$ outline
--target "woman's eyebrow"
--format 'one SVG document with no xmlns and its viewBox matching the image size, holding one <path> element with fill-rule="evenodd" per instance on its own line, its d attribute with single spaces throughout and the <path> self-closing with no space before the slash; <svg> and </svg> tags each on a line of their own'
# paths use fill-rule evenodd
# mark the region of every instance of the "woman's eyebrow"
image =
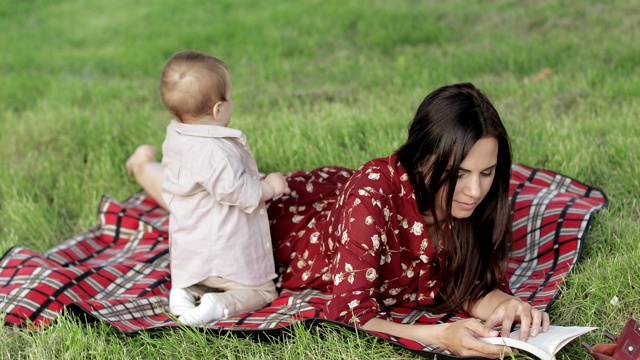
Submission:
<svg viewBox="0 0 640 360">
<path fill-rule="evenodd" d="M 490 170 L 494 169 L 497 165 L 497 163 L 493 165 L 486 168 L 480 171 L 483 172 L 489 170 Z M 471 172 L 471 170 L 465 169 L 461 167 L 460 166 L 460 171 L 469 172 Z"/>
</svg>

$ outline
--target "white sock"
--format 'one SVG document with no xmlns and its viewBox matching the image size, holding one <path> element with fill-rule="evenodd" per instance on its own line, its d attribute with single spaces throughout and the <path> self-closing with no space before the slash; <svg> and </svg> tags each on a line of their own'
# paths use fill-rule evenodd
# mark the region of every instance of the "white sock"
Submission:
<svg viewBox="0 0 640 360">
<path fill-rule="evenodd" d="M 179 317 L 179 321 L 184 324 L 189 325 L 201 326 L 216 320 L 219 320 L 227 317 L 229 313 L 228 310 L 223 308 L 216 293 L 205 293 L 202 297 L 198 306 Z"/>
<path fill-rule="evenodd" d="M 172 314 L 176 316 L 180 316 L 186 313 L 195 308 L 195 300 L 194 296 L 185 289 L 177 288 L 173 288 L 170 290 L 169 301 L 169 309 Z"/>
</svg>

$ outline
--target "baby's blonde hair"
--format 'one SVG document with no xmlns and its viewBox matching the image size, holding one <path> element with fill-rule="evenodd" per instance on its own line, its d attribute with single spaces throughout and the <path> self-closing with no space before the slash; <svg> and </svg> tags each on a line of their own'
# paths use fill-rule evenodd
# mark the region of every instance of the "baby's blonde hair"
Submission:
<svg viewBox="0 0 640 360">
<path fill-rule="evenodd" d="M 230 85 L 230 76 L 226 64 L 221 60 L 203 52 L 190 50 L 176 53 L 167 61 L 162 70 L 160 84 L 160 95 L 167 110 L 178 120 L 182 122 L 182 117 L 186 115 L 193 116 L 203 116 L 209 114 L 217 101 L 226 101 L 227 90 Z"/>
</svg>

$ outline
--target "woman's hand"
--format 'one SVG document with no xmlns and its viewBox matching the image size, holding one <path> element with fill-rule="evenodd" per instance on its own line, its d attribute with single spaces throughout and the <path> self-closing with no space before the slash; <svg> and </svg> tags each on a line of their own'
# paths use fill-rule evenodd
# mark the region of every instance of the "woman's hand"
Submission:
<svg viewBox="0 0 640 360">
<path fill-rule="evenodd" d="M 501 324 L 503 337 L 508 337 L 514 322 L 520 322 L 520 340 L 526 341 L 529 337 L 538 335 L 540 331 L 545 332 L 548 330 L 550 322 L 548 313 L 539 310 L 533 307 L 529 304 L 516 297 L 501 292 L 496 294 L 492 293 L 487 295 L 491 299 L 484 298 L 481 303 L 489 300 L 493 300 L 495 305 L 490 315 L 486 317 L 485 326 L 488 328 L 492 328 Z"/>
<path fill-rule="evenodd" d="M 440 347 L 451 351 L 453 354 L 463 356 L 479 356 L 487 358 L 498 358 L 505 353 L 505 347 L 501 345 L 491 345 L 476 338 L 479 337 L 495 337 L 499 335 L 498 331 L 490 329 L 475 319 L 467 319 L 454 322 L 430 326 L 433 328 L 440 327 L 436 331 L 433 342 Z"/>
</svg>

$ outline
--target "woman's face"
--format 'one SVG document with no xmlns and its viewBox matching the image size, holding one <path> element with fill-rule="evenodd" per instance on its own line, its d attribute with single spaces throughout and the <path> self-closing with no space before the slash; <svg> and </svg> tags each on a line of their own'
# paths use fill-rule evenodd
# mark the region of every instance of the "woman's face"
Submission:
<svg viewBox="0 0 640 360">
<path fill-rule="evenodd" d="M 451 215 L 455 218 L 468 218 L 490 190 L 495 174 L 495 169 L 497 165 L 498 149 L 499 148 L 497 139 L 493 137 L 486 137 L 477 141 L 460 164 L 460 168 L 451 206 Z M 438 219 L 443 219 L 446 208 L 445 203 L 446 199 L 447 187 L 443 186 L 438 192 L 436 196 L 437 201 L 436 208 Z"/>
</svg>

